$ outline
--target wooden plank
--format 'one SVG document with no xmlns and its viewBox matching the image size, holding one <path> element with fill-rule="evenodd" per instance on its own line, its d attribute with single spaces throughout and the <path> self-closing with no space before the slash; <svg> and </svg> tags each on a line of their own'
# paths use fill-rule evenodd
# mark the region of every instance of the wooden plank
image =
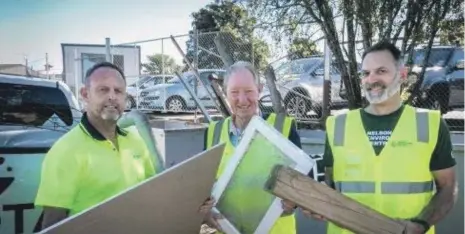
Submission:
<svg viewBox="0 0 465 234">
<path fill-rule="evenodd" d="M 265 189 L 272 194 L 285 200 L 292 201 L 300 207 L 319 214 L 325 217 L 330 221 L 353 232 L 361 234 L 398 234 L 403 233 L 405 229 L 405 225 L 400 221 L 395 220 L 368 207 L 312 179 L 305 175 L 285 166 L 277 165 L 273 170 L 267 183 Z"/>
<path fill-rule="evenodd" d="M 55 234 L 100 233 L 126 234 L 131 233 L 199 233 L 203 217 L 198 212 L 199 208 L 211 194 L 211 190 L 214 183 L 216 174 L 224 149 L 225 144 L 221 144 L 199 154 L 134 187 L 127 190 L 114 197 L 107 200 L 96 206 L 73 217 L 67 219 L 43 231 L 42 233 Z"/>
<path fill-rule="evenodd" d="M 276 86 L 276 76 L 273 68 L 270 64 L 265 71 L 265 76 L 267 83 L 268 88 L 270 92 L 270 97 L 272 101 L 272 103 L 273 109 L 276 114 L 285 113 L 286 113 L 286 111 L 283 105 L 283 103 L 281 95 Z"/>
<path fill-rule="evenodd" d="M 222 87 L 220 86 L 218 78 L 212 78 L 211 80 L 211 84 L 212 88 L 218 99 L 222 114 L 225 118 L 230 116 L 232 115 L 232 111 L 230 106 L 228 102 L 225 94 L 223 91 Z"/>
</svg>

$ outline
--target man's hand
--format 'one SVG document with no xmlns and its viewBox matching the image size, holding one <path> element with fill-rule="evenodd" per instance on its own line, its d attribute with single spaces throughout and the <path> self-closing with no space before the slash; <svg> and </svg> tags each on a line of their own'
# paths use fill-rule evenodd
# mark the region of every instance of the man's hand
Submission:
<svg viewBox="0 0 465 234">
<path fill-rule="evenodd" d="M 421 234 L 425 233 L 425 230 L 422 225 L 421 225 L 417 223 L 406 220 L 402 220 L 402 222 L 404 222 L 406 226 L 404 233 L 405 234 Z"/>
<path fill-rule="evenodd" d="M 296 208 L 296 204 L 295 204 L 292 202 L 285 200 L 283 200 L 281 201 L 282 205 L 283 212 L 282 216 L 286 216 L 291 215 L 293 214 Z"/>
<path fill-rule="evenodd" d="M 214 228 L 221 232 L 222 232 L 222 230 L 217 220 L 224 218 L 221 215 L 213 211 L 212 212 L 213 205 L 214 207 L 215 202 L 214 198 L 210 197 L 202 205 L 199 210 L 199 214 L 200 213 L 205 216 L 204 217 L 204 223 L 208 225 L 209 227 Z"/>
<path fill-rule="evenodd" d="M 218 221 L 219 219 L 223 219 L 224 217 L 220 214 L 213 211 L 211 211 L 205 216 L 204 223 L 206 224 L 210 227 L 215 229 L 220 232 L 224 232 L 223 231 Z"/>
<path fill-rule="evenodd" d="M 203 203 L 199 209 L 199 213 L 203 214 L 205 216 L 209 214 L 213 207 L 215 203 L 215 202 L 214 198 L 210 197 Z"/>
</svg>

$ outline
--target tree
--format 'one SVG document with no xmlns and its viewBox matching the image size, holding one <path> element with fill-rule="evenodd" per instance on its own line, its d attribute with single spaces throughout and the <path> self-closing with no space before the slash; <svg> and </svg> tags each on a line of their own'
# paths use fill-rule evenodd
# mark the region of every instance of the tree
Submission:
<svg viewBox="0 0 465 234">
<path fill-rule="evenodd" d="M 270 53 L 267 44 L 253 35 L 253 27 L 256 22 L 254 18 L 248 16 L 247 10 L 232 2 L 228 1 L 217 1 L 216 3 L 212 3 L 192 14 L 193 21 L 191 26 L 198 31 L 198 49 L 196 49 L 196 36 L 194 30 L 190 31 L 190 39 L 186 42 L 187 50 L 186 55 L 191 62 L 195 62 L 197 54 L 198 61 L 197 68 L 224 68 L 224 64 L 219 55 L 218 47 L 216 49 L 215 38 L 221 37 L 226 47 L 225 48 L 234 61 L 240 60 L 253 61 L 255 66 L 260 70 L 265 67 Z"/>
<path fill-rule="evenodd" d="M 428 15 L 425 20 L 426 22 L 426 35 L 429 35 L 428 40 L 428 44 L 423 61 L 422 68 L 417 80 L 413 88 L 412 95 L 407 99 L 407 103 L 410 103 L 414 98 L 416 96 L 420 94 L 419 90 L 423 81 L 425 72 L 427 67 L 426 64 L 431 54 L 431 48 L 440 28 L 442 22 L 451 11 L 453 9 L 460 7 L 463 3 L 459 0 L 442 0 L 440 1 L 436 1 L 432 4 L 433 8 L 432 14 Z M 411 58 L 412 54 L 411 52 L 408 58 Z"/>
<path fill-rule="evenodd" d="M 147 56 L 148 63 L 144 63 L 142 64 L 143 72 L 152 75 L 163 74 L 174 74 L 174 72 L 179 71 L 181 70 L 181 66 L 177 65 L 175 60 L 170 56 L 165 54 L 153 54 L 155 55 L 151 55 Z"/>
<path fill-rule="evenodd" d="M 259 20 L 257 24 L 265 27 L 273 33 L 277 40 L 281 41 L 283 37 L 293 37 L 297 35 L 314 35 L 321 31 L 328 43 L 342 77 L 349 100 L 349 108 L 359 108 L 362 104 L 360 86 L 358 81 L 357 56 L 357 45 L 359 41 L 365 51 L 374 41 L 387 40 L 394 42 L 400 42 L 402 52 L 410 51 L 420 42 L 424 42 L 430 36 L 425 33 L 428 21 L 426 19 L 436 11 L 435 4 L 444 4 L 448 1 L 458 2 L 462 0 L 394 0 L 390 1 L 376 0 L 367 1 L 363 0 L 330 0 L 326 1 L 306 0 L 251 0 L 248 4 L 249 9 L 253 9 L 253 15 Z"/>
<path fill-rule="evenodd" d="M 323 55 L 323 53 L 317 49 L 317 48 L 316 44 L 308 39 L 298 37 L 293 39 L 291 44 L 288 50 L 289 57 L 291 60 L 294 59 L 303 58 L 312 56 L 317 55 Z"/>
<path fill-rule="evenodd" d="M 447 16 L 445 20 L 441 23 L 440 27 L 440 31 L 438 32 L 440 39 L 441 44 L 453 44 L 464 45 L 464 38 L 465 30 L 463 22 L 464 22 L 464 16 L 463 12 L 464 6 L 464 2 L 459 3 L 455 1 L 456 6 L 452 6 L 452 13 Z"/>
</svg>

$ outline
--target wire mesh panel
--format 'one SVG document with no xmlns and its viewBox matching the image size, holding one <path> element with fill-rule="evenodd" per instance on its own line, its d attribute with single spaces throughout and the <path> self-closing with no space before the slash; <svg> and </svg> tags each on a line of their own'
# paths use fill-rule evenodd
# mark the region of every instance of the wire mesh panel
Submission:
<svg viewBox="0 0 465 234">
<path fill-rule="evenodd" d="M 216 115 L 220 114 L 219 107 L 215 93 L 212 87 L 212 75 L 218 78 L 219 84 L 222 85 L 222 80 L 225 74 L 227 65 L 239 60 L 253 61 L 253 45 L 246 39 L 238 37 L 231 33 L 225 32 L 217 32 L 199 33 L 195 32 L 189 34 L 189 38 L 186 42 L 186 47 L 179 54 L 185 54 L 184 69 L 186 72 L 183 74 L 188 78 L 187 80 L 191 85 L 194 92 L 203 106 L 207 109 L 210 115 Z M 179 39 L 175 38 L 174 46 L 180 45 Z M 193 102 L 194 107 L 193 110 L 197 110 L 197 105 Z M 194 70 L 197 70 L 199 77 L 195 75 Z"/>
<path fill-rule="evenodd" d="M 175 78 L 175 72 L 183 70 L 182 58 L 173 47 L 169 38 L 160 38 L 128 44 L 124 44 L 126 48 L 130 47 L 134 48 L 133 54 L 123 51 L 120 46 L 112 46 L 111 51 L 114 59 L 113 62 L 118 66 L 127 68 L 125 72 L 127 79 L 127 92 L 128 96 L 126 105 L 127 109 L 139 109 L 149 111 L 167 111 L 167 103 L 172 106 L 168 106 L 175 111 L 184 111 L 184 106 L 182 102 L 177 103 L 175 106 L 167 101 L 167 95 L 173 89 L 172 86 L 179 87 L 170 82 Z M 118 59 L 118 54 L 125 54 L 124 59 Z"/>
<path fill-rule="evenodd" d="M 407 70 L 407 77 L 403 85 L 402 94 L 402 99 L 414 106 L 430 109 L 438 110 L 442 113 L 443 117 L 449 124 L 453 128 L 459 127 L 463 128 L 463 122 L 464 114 L 463 110 L 464 100 L 464 47 L 449 45 L 433 45 L 430 50 L 425 46 L 420 46 L 406 52 L 404 60 Z"/>
<path fill-rule="evenodd" d="M 189 34 L 169 37 L 111 46 L 110 59 L 125 72 L 128 85 L 127 89 L 128 93 L 127 109 L 134 108 L 151 111 L 160 111 L 174 113 L 197 113 L 199 109 L 196 100 L 207 109 L 210 115 L 219 114 L 218 107 L 215 94 L 211 86 L 211 80 L 212 76 L 219 78 L 219 84 L 222 85 L 222 79 L 225 73 L 225 68 L 229 62 L 224 58 L 229 58 L 233 61 L 244 60 L 253 62 L 253 45 L 247 38 L 243 38 L 227 32 L 218 32 L 198 33 L 194 31 Z M 176 72 L 181 74 L 182 80 L 177 77 Z M 196 73 L 193 71 L 198 71 L 198 78 Z M 195 98 L 190 94 L 195 94 Z"/>
</svg>

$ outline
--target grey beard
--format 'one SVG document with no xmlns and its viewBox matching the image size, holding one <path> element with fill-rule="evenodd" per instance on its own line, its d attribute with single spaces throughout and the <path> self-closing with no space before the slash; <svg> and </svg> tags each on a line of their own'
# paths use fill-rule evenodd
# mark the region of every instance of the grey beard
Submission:
<svg viewBox="0 0 465 234">
<path fill-rule="evenodd" d="M 119 114 L 108 114 L 102 113 L 101 116 L 103 120 L 115 122 L 122 116 Z"/>
<path fill-rule="evenodd" d="M 369 91 L 367 91 L 364 87 L 365 97 L 370 104 L 378 104 L 384 102 L 394 95 L 396 92 L 400 91 L 401 84 L 399 75 L 396 75 L 394 80 L 393 81 L 389 86 L 384 89 L 380 95 L 372 96 L 370 95 Z"/>
</svg>

